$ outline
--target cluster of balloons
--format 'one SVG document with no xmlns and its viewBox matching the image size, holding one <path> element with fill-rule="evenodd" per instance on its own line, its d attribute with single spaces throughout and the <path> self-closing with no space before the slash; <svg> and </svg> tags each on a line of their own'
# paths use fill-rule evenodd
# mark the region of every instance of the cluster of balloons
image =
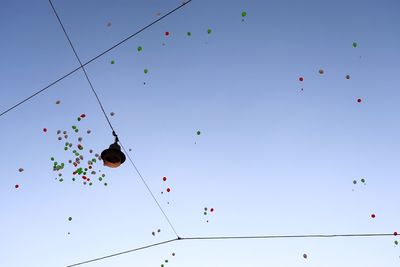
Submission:
<svg viewBox="0 0 400 267">
<path fill-rule="evenodd" d="M 98 181 L 102 182 L 105 177 L 104 173 L 100 175 L 101 170 L 95 171 L 95 164 L 101 161 L 100 155 L 96 153 L 94 156 L 88 156 L 89 159 L 85 163 L 85 157 L 84 155 L 85 151 L 84 147 L 82 143 L 83 137 L 77 137 L 78 142 L 75 146 L 71 141 L 67 141 L 68 137 L 68 132 L 59 130 L 57 132 L 58 140 L 62 141 L 63 137 L 66 141 L 64 144 L 64 151 L 70 150 L 72 154 L 72 158 L 69 159 L 68 162 L 74 169 L 72 172 L 72 180 L 74 183 L 77 179 L 81 177 L 83 185 L 87 185 L 92 186 L 94 182 L 91 178 L 98 175 Z M 60 182 L 64 182 L 63 175 L 63 171 L 67 165 L 63 162 L 57 162 L 54 157 L 49 158 L 53 163 L 53 171 L 57 173 L 57 177 L 55 179 Z M 71 127 L 74 133 L 76 134 L 80 131 L 76 125 L 72 125 Z M 81 120 L 86 118 L 86 114 L 82 114 L 76 118 L 79 123 Z M 91 134 L 91 130 L 87 130 L 87 134 Z M 89 153 L 93 153 L 93 149 L 89 149 Z M 104 186 L 109 185 L 105 182 L 103 182 Z M 63 135 L 62 137 L 61 132 Z"/>
</svg>

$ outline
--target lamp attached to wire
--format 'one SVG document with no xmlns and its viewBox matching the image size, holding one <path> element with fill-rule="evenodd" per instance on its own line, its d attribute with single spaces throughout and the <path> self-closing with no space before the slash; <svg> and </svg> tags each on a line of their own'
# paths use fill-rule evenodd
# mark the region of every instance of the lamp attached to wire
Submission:
<svg viewBox="0 0 400 267">
<path fill-rule="evenodd" d="M 101 158 L 103 161 L 103 165 L 112 168 L 117 168 L 122 164 L 125 162 L 126 158 L 125 154 L 121 151 L 121 147 L 118 143 L 119 141 L 118 137 L 114 131 L 113 130 L 113 135 L 115 138 L 115 142 L 109 146 L 109 148 L 104 150 L 101 154 Z"/>
</svg>

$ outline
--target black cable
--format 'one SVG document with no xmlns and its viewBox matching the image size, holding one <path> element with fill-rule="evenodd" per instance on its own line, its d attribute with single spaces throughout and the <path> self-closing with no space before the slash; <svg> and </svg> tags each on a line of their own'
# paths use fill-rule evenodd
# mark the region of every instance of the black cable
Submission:
<svg viewBox="0 0 400 267">
<path fill-rule="evenodd" d="M 104 55 L 119 46 L 127 41 L 155 24 L 173 13 L 180 9 L 185 5 L 189 3 L 194 0 L 188 0 L 159 18 L 151 23 L 142 28 L 136 32 L 130 35 L 116 44 L 102 52 L 85 63 L 81 66 L 75 69 L 56 80 L 45 87 L 36 92 L 30 96 L 22 100 L 4 111 L 0 113 L 0 117 L 1 117 L 9 112 L 14 109 L 23 104 L 37 95 L 48 89 L 52 86 L 71 75 L 83 67 L 91 63 Z"/>
<path fill-rule="evenodd" d="M 105 256 L 89 260 L 66 266 L 68 267 L 72 267 L 90 263 L 97 261 L 103 260 L 108 258 L 115 257 L 120 255 L 134 252 L 150 248 L 173 242 L 179 240 L 178 238 L 174 239 L 173 239 L 157 243 L 141 247 L 125 251 L 117 253 L 112 254 Z"/>
<path fill-rule="evenodd" d="M 182 240 L 222 240 L 245 239 L 274 239 L 297 238 L 325 238 L 348 237 L 377 237 L 394 236 L 394 234 L 388 234 L 375 233 L 371 234 L 336 234 L 324 235 L 320 234 L 302 235 L 276 235 L 254 236 L 225 236 L 203 237 L 184 237 L 180 239 Z"/>
<path fill-rule="evenodd" d="M 181 239 L 180 238 L 170 220 L 164 211 L 153 193 L 145 180 L 140 172 L 131 158 L 129 154 L 121 142 L 120 143 L 120 144 L 122 148 L 127 156 L 127 157 L 133 166 L 145 186 L 160 210 L 163 214 L 166 220 L 177 237 L 177 238 Z"/>
<path fill-rule="evenodd" d="M 350 237 L 378 237 L 395 236 L 395 234 L 373 233 L 368 234 L 364 233 L 365 234 L 324 234 L 302 235 L 267 235 L 245 236 L 226 236 L 204 237 L 185 237 L 174 239 L 167 241 L 143 247 L 109 255 L 107 256 L 94 259 L 67 266 L 67 267 L 71 267 L 93 262 L 93 261 L 97 261 L 127 253 L 133 252 L 144 249 L 163 244 L 177 241 L 202 240 L 219 240 L 252 239 L 281 239 L 304 238 L 334 238 L 341 237 L 345 238 Z"/>
<path fill-rule="evenodd" d="M 105 111 L 102 103 L 98 96 L 98 95 L 92 84 L 82 63 L 75 49 L 63 24 L 51 0 L 49 0 L 49 2 L 55 15 L 56 16 L 61 27 L 76 57 L 85 75 L 86 79 L 88 82 L 97 100 L 106 119 L 112 131 L 115 132 L 113 127 Z"/>
<path fill-rule="evenodd" d="M 77 53 L 60 18 L 51 0 L 49 0 L 49 2 L 52 8 L 54 13 L 57 18 L 60 25 L 77 59 L 81 66 L 81 67 L 90 86 L 92 91 L 94 94 L 108 123 L 111 129 L 117 143 L 119 141 L 125 153 L 141 179 L 150 194 L 162 213 L 172 229 L 178 239 L 179 237 L 176 231 L 171 222 L 152 192 L 147 183 L 136 166 L 124 147 L 123 147 L 121 142 L 119 140 L 118 135 L 116 134 L 114 129 L 105 111 L 101 101 L 89 78 L 89 77 Z"/>
</svg>

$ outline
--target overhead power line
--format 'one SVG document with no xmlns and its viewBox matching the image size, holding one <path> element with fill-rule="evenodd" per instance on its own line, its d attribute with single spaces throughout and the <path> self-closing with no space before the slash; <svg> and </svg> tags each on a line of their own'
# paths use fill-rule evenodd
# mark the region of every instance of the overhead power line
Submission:
<svg viewBox="0 0 400 267">
<path fill-rule="evenodd" d="M 184 6 L 193 1 L 194 0 L 188 0 L 183 3 L 152 22 L 130 35 L 125 38 L 99 54 L 68 73 L 62 76 L 53 82 L 46 86 L 29 96 L 10 107 L 0 113 L 0 117 L 1 117 L 23 104 L 45 91 L 54 85 L 58 83 L 71 75 L 83 67 L 95 61 L 109 52 L 114 49 L 121 45 L 150 27 L 159 22 L 180 9 Z"/>
<path fill-rule="evenodd" d="M 205 241 L 220 240 L 238 240 L 261 239 L 276 239 L 313 238 L 347 238 L 370 237 L 382 237 L 395 236 L 395 234 L 381 233 L 361 233 L 359 234 L 322 234 L 300 235 L 270 235 L 236 236 L 225 236 L 193 237 L 185 237 L 173 239 L 166 241 L 147 246 L 112 254 L 106 256 L 93 259 L 77 263 L 67 266 L 68 267 L 72 267 L 86 264 L 122 255 L 123 254 L 132 253 L 137 251 L 142 250 L 172 242 L 179 241 L 201 240 Z"/>
<path fill-rule="evenodd" d="M 101 257 L 77 263 L 67 266 L 68 267 L 72 267 L 86 264 L 98 261 L 104 260 L 108 258 L 114 257 L 129 253 L 135 252 L 146 249 L 162 245 L 173 242 L 178 240 L 178 238 L 174 239 L 173 239 L 157 243 L 155 243 L 150 245 L 144 246 L 129 250 L 116 253 Z"/>
<path fill-rule="evenodd" d="M 80 67 L 83 71 L 87 81 L 89 84 L 93 93 L 94 94 L 101 109 L 111 129 L 113 134 L 116 138 L 117 142 L 119 139 L 112 124 L 107 115 L 103 106 L 102 102 L 99 97 L 87 73 L 85 68 L 82 63 L 78 54 L 59 16 L 51 0 L 48 0 L 56 17 L 68 41 L 70 46 L 74 53 L 76 58 L 80 65 Z M 121 142 L 120 143 L 128 158 L 134 168 L 151 196 L 175 234 L 178 239 L 179 237 L 176 231 L 170 220 L 156 198 L 145 180 L 131 158 L 129 154 L 123 146 Z"/>
</svg>

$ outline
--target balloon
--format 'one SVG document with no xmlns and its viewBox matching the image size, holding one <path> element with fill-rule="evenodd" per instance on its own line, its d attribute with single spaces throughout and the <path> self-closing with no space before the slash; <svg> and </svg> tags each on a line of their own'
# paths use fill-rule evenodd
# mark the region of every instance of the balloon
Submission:
<svg viewBox="0 0 400 267">
<path fill-rule="evenodd" d="M 19 187 L 18 183 L 17 185 L 16 183 L 15 188 L 18 189 Z"/>
<path fill-rule="evenodd" d="M 172 190 L 169 188 L 167 188 L 166 191 L 169 192 Z"/>
<path fill-rule="evenodd" d="M 371 214 L 371 218 L 376 218 L 376 215 L 375 214 Z"/>
<path fill-rule="evenodd" d="M 45 132 L 47 132 L 47 128 L 43 128 L 43 132 L 47 133 Z"/>
<path fill-rule="evenodd" d="M 169 36 L 170 34 L 167 30 L 165 33 L 165 36 Z"/>
<path fill-rule="evenodd" d="M 354 179 L 353 184 L 357 184 L 357 181 L 355 180 Z"/>
<path fill-rule="evenodd" d="M 57 105 L 61 103 L 60 99 L 59 101 L 58 99 L 56 102 Z"/>
<path fill-rule="evenodd" d="M 350 79 L 350 75 L 346 75 L 345 77 L 348 81 Z"/>
<path fill-rule="evenodd" d="M 115 64 L 115 60 L 111 60 L 111 64 Z"/>
<path fill-rule="evenodd" d="M 357 98 L 357 102 L 360 103 L 362 102 L 362 99 L 359 98 L 358 100 Z"/>
<path fill-rule="evenodd" d="M 163 177 L 163 181 L 166 181 L 168 179 L 165 177 Z"/>
<path fill-rule="evenodd" d="M 191 36 L 193 34 L 191 32 L 187 32 L 187 36 Z"/>
<path fill-rule="evenodd" d="M 303 258 L 306 259 L 308 258 L 307 254 L 303 254 Z"/>
<path fill-rule="evenodd" d="M 323 75 L 324 74 L 324 70 L 323 69 L 319 69 L 319 72 L 318 70 L 319 74 Z"/>
<path fill-rule="evenodd" d="M 304 78 L 303 77 L 299 77 L 299 81 L 302 82 L 304 81 Z"/>
<path fill-rule="evenodd" d="M 148 73 L 148 69 L 144 69 L 144 73 L 147 74 Z"/>
<path fill-rule="evenodd" d="M 212 29 L 208 29 L 207 32 L 209 34 L 213 33 L 212 32 Z"/>
<path fill-rule="evenodd" d="M 25 170 L 23 168 L 19 168 L 19 172 L 23 172 Z"/>
<path fill-rule="evenodd" d="M 138 52 L 142 51 L 142 47 L 140 45 L 137 49 Z"/>
<path fill-rule="evenodd" d="M 353 48 L 356 48 L 358 46 L 357 42 L 353 42 L 352 44 Z"/>
<path fill-rule="evenodd" d="M 197 135 L 200 135 L 201 133 L 201 131 L 197 131 Z"/>
<path fill-rule="evenodd" d="M 246 17 L 247 15 L 248 14 L 244 11 L 241 13 L 242 17 Z"/>
<path fill-rule="evenodd" d="M 114 116 L 115 114 L 116 113 L 112 112 L 111 111 L 110 116 Z"/>
<path fill-rule="evenodd" d="M 68 220 L 71 221 L 72 221 L 72 217 L 69 217 Z"/>
</svg>

